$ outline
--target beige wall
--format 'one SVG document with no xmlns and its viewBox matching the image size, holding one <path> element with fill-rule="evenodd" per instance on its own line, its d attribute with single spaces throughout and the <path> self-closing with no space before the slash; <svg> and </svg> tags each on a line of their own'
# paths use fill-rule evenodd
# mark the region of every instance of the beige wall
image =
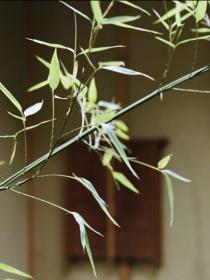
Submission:
<svg viewBox="0 0 210 280">
<path fill-rule="evenodd" d="M 131 268 L 131 279 L 149 280 L 154 279 L 158 280 L 179 279 L 187 280 L 210 279 L 210 269 L 208 263 L 210 256 L 210 237 L 209 232 L 210 228 L 209 217 L 210 213 L 209 198 L 210 194 L 209 185 L 210 180 L 209 165 L 210 152 L 209 145 L 210 134 L 209 123 L 210 116 L 209 105 L 210 97 L 206 95 L 200 95 L 172 92 L 164 96 L 163 103 L 157 98 L 130 114 L 129 121 L 132 136 L 148 138 L 166 137 L 169 141 L 165 154 L 174 153 L 170 168 L 192 179 L 192 184 L 189 185 L 174 181 L 175 201 L 175 220 L 173 229 L 168 226 L 169 214 L 167 198 L 164 191 L 163 216 L 163 265 L 159 270 L 143 265 L 136 265 Z M 35 245 L 35 254 L 36 278 L 40 280 L 76 279 L 87 280 L 94 278 L 88 263 L 84 263 L 68 267 L 63 256 L 63 245 L 64 239 L 62 223 L 63 215 L 57 210 L 36 202 Z M 26 209 L 25 200 L 7 192 L 0 196 L 0 209 L 2 234 L 0 236 L 0 255 L 1 259 L 20 267 L 26 267 Z M 159 83 L 158 78 L 163 69 L 166 50 L 161 43 L 157 43 L 147 35 L 132 31 L 129 35 L 130 61 L 128 67 L 153 75 L 158 80 L 154 84 L 142 78 L 129 78 L 129 91 L 130 101 L 135 100 L 156 87 Z M 71 16 L 55 2 L 46 2 L 33 1 L 32 6 L 34 24 L 30 36 L 48 41 L 73 44 L 73 37 L 68 29 L 72 29 L 73 22 Z M 16 7 L 10 11 L 8 3 L 1 17 L 11 28 L 15 26 L 20 32 L 15 32 L 16 36 L 10 38 L 15 46 L 16 53 L 21 44 L 17 38 L 24 36 L 22 19 L 23 7 L 20 0 Z M 36 185 L 37 194 L 56 203 L 62 203 L 62 180 L 47 180 L 47 182 L 39 181 Z M 175 58 L 177 63 L 173 64 L 169 79 L 175 78 L 189 71 L 192 61 L 192 44 L 179 50 Z M 99 279 L 104 280 L 112 280 L 119 279 L 119 267 L 106 263 L 96 263 Z M 199 66 L 209 62 L 209 46 L 207 42 L 199 46 Z M 208 74 L 187 84 L 186 86 L 205 89 L 209 88 L 209 78 Z M 15 64 L 7 68 L 15 75 L 21 75 L 19 71 L 14 71 L 24 62 L 19 58 L 24 55 L 21 48 L 18 56 L 13 53 L 12 57 L 16 57 Z M 5 72 L 4 76 L 14 91 L 17 84 L 20 92 L 23 86 L 16 82 L 20 80 L 24 83 L 24 76 L 17 77 L 14 81 L 10 79 L 9 72 Z M 42 79 L 46 73 L 34 62 L 34 75 L 33 82 Z M 111 92 L 115 93 L 116 86 L 114 81 L 115 75 L 106 75 L 105 79 L 112 79 L 107 84 Z M 109 29 L 107 34 L 102 39 L 108 45 L 114 40 L 115 32 Z M 61 155 L 49 166 L 55 170 L 59 170 L 63 164 Z M 49 58 L 51 54 L 45 49 L 34 47 L 34 52 Z M 147 1 L 145 5 L 152 6 L 159 5 L 160 0 L 154 3 Z M 2 56 L 5 65 L 9 64 L 10 58 Z M 8 42 L 6 47 L 0 46 L 8 51 L 8 44 L 12 50 L 12 43 Z M 39 146 L 42 142 L 39 134 L 36 139 Z M 86 29 L 79 39 L 84 40 Z M 86 11 L 86 5 L 83 1 L 82 6 Z M 7 13 L 11 13 L 12 22 Z M 85 22 L 79 21 L 84 26 Z M 102 91 L 103 87 L 98 87 Z M 17 21 L 13 22 L 15 17 Z"/>
</svg>

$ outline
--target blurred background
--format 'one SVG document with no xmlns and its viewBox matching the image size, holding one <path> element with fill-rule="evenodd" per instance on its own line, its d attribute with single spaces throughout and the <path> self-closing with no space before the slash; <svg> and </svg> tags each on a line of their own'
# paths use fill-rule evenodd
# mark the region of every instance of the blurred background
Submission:
<svg viewBox="0 0 210 280">
<path fill-rule="evenodd" d="M 150 173 L 144 175 L 155 181 L 154 187 L 160 191 L 149 196 L 145 194 L 148 203 L 143 214 L 133 210 L 130 215 L 139 221 L 133 228 L 134 235 L 121 236 L 121 248 L 117 250 L 117 235 L 109 225 L 105 225 L 106 237 L 99 240 L 104 251 L 101 258 L 100 249 L 96 248 L 95 262 L 99 279 L 142 280 L 169 280 L 182 279 L 187 280 L 210 279 L 210 268 L 209 263 L 210 253 L 210 208 L 209 199 L 210 193 L 209 150 L 210 134 L 209 124 L 210 118 L 209 95 L 169 92 L 161 101 L 158 97 L 130 113 L 126 118 L 130 131 L 132 141 L 136 143 L 144 143 L 145 150 L 137 147 L 137 151 L 152 162 L 168 154 L 174 154 L 169 168 L 193 180 L 191 184 L 184 184 L 178 181 L 173 181 L 175 196 L 175 217 L 173 229 L 169 224 L 169 208 L 164 183 Z M 82 280 L 94 279 L 89 263 L 83 253 L 78 239 L 72 239 L 66 215 L 56 209 L 8 191 L 0 194 L 0 217 L 1 223 L 0 246 L 0 260 L 31 273 L 37 279 L 42 280 L 75 279 Z M 47 78 L 47 70 L 35 59 L 36 54 L 50 61 L 53 50 L 26 40 L 27 37 L 74 47 L 74 24 L 72 12 L 57 1 L 0 1 L 0 24 L 1 49 L 0 54 L 0 80 L 17 98 L 26 107 L 44 98 L 44 109 L 40 115 L 41 119 L 49 119 L 49 111 L 47 103 L 50 99 L 49 89 L 45 88 L 33 93 L 27 93 L 28 87 Z M 154 39 L 153 35 L 131 30 L 120 29 L 116 27 L 108 26 L 103 28 L 95 46 L 106 46 L 119 44 L 127 45 L 127 49 L 110 51 L 99 56 L 101 60 L 125 60 L 127 67 L 150 75 L 155 78 L 155 82 L 139 77 L 122 77 L 113 73 L 99 73 L 97 77 L 97 85 L 100 98 L 108 100 L 113 96 L 125 105 L 145 95 L 158 86 L 164 69 L 167 47 Z M 66 192 L 71 186 L 71 182 L 55 178 L 44 180 L 37 180 L 23 187 L 22 190 L 62 205 L 70 205 L 71 192 Z M 167 80 L 175 79 L 189 72 L 192 67 L 194 44 L 187 44 L 178 49 Z M 29 148 L 29 161 L 33 160 L 47 151 L 50 128 L 46 127 L 28 134 Z M 77 161 L 74 155 L 67 151 L 53 159 L 48 165 L 45 171 L 62 172 L 71 170 L 73 161 L 84 162 L 80 156 Z M 4 96 L 0 96 L 1 135 L 15 132 L 20 124 L 5 113 L 10 108 Z M 129 218 L 125 215 L 133 204 L 138 211 L 141 200 L 131 193 L 127 192 L 120 202 L 125 203 L 125 195 L 131 204 L 121 206 L 119 212 L 121 231 L 129 225 Z M 78 45 L 86 48 L 90 25 L 82 18 L 78 17 Z M 209 62 L 209 41 L 199 43 L 196 69 Z M 186 83 L 183 87 L 209 89 L 209 73 Z M 164 12 L 163 1 L 131 1 L 150 11 L 154 8 L 160 12 Z M 144 14 L 136 24 L 142 27 L 161 30 L 151 23 L 155 19 Z M 10 172 L 14 171 L 24 163 L 21 140 L 17 148 L 16 159 Z M 1 139 L 1 160 L 6 159 L 11 151 L 11 142 Z M 78 8 L 86 14 L 90 14 L 89 1 L 70 1 L 71 5 Z M 71 71 L 72 58 L 68 54 L 59 50 L 59 55 Z M 112 14 L 136 14 L 135 10 L 118 6 Z M 65 110 L 62 103 L 56 105 L 57 112 L 61 117 Z M 105 196 L 113 202 L 113 194 L 108 191 Z M 76 112 L 71 124 L 77 123 L 78 116 Z M 129 238 L 135 242 L 131 251 L 129 245 Z M 145 180 L 139 182 L 139 189 L 143 188 Z M 118 209 L 114 202 L 110 210 Z M 106 186 L 113 185 L 106 178 Z M 141 224 L 146 225 L 140 234 Z M 92 169 L 97 170 L 97 165 L 92 164 Z M 151 156 L 150 143 L 154 151 Z M 30 122 L 35 124 L 36 116 Z M 71 221 L 71 227 L 78 226 Z M 91 245 L 95 246 L 92 236 Z M 87 164 L 87 171 L 90 165 L 90 160 Z M 101 226 L 96 222 L 95 226 Z M 95 216 L 100 215 L 94 212 Z"/>
</svg>

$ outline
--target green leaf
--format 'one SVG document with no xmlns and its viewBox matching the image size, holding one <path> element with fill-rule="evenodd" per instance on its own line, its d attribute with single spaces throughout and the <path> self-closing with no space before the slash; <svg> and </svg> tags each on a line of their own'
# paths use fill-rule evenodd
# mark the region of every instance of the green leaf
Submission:
<svg viewBox="0 0 210 280">
<path fill-rule="evenodd" d="M 116 127 L 120 129 L 125 132 L 128 132 L 129 130 L 129 129 L 125 122 L 121 120 L 116 120 L 115 123 Z"/>
<path fill-rule="evenodd" d="M 121 0 L 119 2 L 124 4 L 128 6 L 141 11 L 150 16 L 151 14 L 149 12 L 142 8 L 137 5 L 136 5 L 133 3 L 129 1 Z"/>
<path fill-rule="evenodd" d="M 60 66 L 59 61 L 57 55 L 57 51 L 56 48 L 53 54 L 50 66 L 49 73 L 49 78 L 48 76 L 49 81 L 49 85 L 51 88 L 53 92 L 57 87 L 58 87 L 60 79 Z"/>
<path fill-rule="evenodd" d="M 11 102 L 18 110 L 22 115 L 22 108 L 20 104 L 17 100 L 7 88 L 1 83 L 0 84 L 0 91 L 2 91 L 2 92 Z"/>
<path fill-rule="evenodd" d="M 116 111 L 107 111 L 109 112 L 105 112 L 97 115 L 93 117 L 93 122 L 97 125 L 103 124 L 112 120 L 114 117 L 116 113 Z"/>
<path fill-rule="evenodd" d="M 26 39 L 42 45 L 49 47 L 58 49 L 62 49 L 67 50 L 73 53 L 74 53 L 74 50 L 73 49 L 60 44 L 50 43 L 43 41 L 35 39 L 30 38 L 26 38 Z"/>
<path fill-rule="evenodd" d="M 118 172 L 114 171 L 115 172 L 112 172 L 114 179 L 116 180 L 125 187 L 132 191 L 136 193 L 139 193 L 139 190 L 136 188 L 135 187 L 128 179 L 123 173 Z"/>
<path fill-rule="evenodd" d="M 191 180 L 184 177 L 170 170 L 166 169 L 164 169 L 163 172 L 164 173 L 172 177 L 173 177 L 178 180 L 182 181 L 186 183 L 191 183 Z"/>
<path fill-rule="evenodd" d="M 77 13 L 77 14 L 91 22 L 91 19 L 86 15 L 80 11 L 68 4 L 62 1 L 58 1 L 70 9 L 74 12 Z"/>
<path fill-rule="evenodd" d="M 116 129 L 116 131 L 115 131 L 117 136 L 125 140 L 129 140 L 130 139 L 129 135 L 120 129 Z"/>
<path fill-rule="evenodd" d="M 40 82 L 32 86 L 28 89 L 28 92 L 31 92 L 39 89 L 48 85 L 48 80 L 46 80 L 41 82 Z"/>
<path fill-rule="evenodd" d="M 8 114 L 17 119 L 21 120 L 21 121 L 25 120 L 25 118 L 21 116 L 19 116 L 8 111 Z"/>
<path fill-rule="evenodd" d="M 94 17 L 96 20 L 98 24 L 98 25 L 102 25 L 101 24 L 103 18 L 102 11 L 100 5 L 100 1 L 98 0 L 93 0 L 95 1 L 90 1 L 91 7 Z"/>
<path fill-rule="evenodd" d="M 163 173 L 164 175 L 164 177 L 166 185 L 168 197 L 170 210 L 170 224 L 171 228 L 173 226 L 174 214 L 174 197 L 173 188 L 170 177 L 167 174 Z"/>
<path fill-rule="evenodd" d="M 98 64 L 100 69 L 101 68 L 105 66 L 125 66 L 125 65 L 124 61 L 107 61 L 103 62 L 99 62 Z"/>
<path fill-rule="evenodd" d="M 81 55 L 85 53 L 87 54 L 88 53 L 93 53 L 109 50 L 115 48 L 120 48 L 125 46 L 122 45 L 115 45 L 113 46 L 100 47 L 94 48 L 89 49 L 89 48 L 82 51 L 84 52 L 81 52 L 77 55 Z"/>
<path fill-rule="evenodd" d="M 91 104 L 95 104 L 97 100 L 97 89 L 96 87 L 95 78 L 92 78 L 92 79 L 89 86 L 88 95 L 88 100 Z"/>
<path fill-rule="evenodd" d="M 165 29 L 169 31 L 169 26 L 167 22 L 165 20 L 161 19 L 161 18 L 158 12 L 154 9 L 153 10 L 153 11 L 156 15 L 158 18 L 159 20 L 160 18 L 160 21 L 165 28 Z"/>
<path fill-rule="evenodd" d="M 139 178 L 138 176 L 132 167 L 130 163 L 124 150 L 122 145 L 115 134 L 113 130 L 109 124 L 103 124 L 102 127 L 103 131 L 108 135 L 114 147 L 117 151 L 121 157 L 124 162 L 130 170 L 135 177 L 138 178 Z"/>
<path fill-rule="evenodd" d="M 87 233 L 85 230 L 85 246 L 88 257 L 93 271 L 94 276 L 97 278 L 96 270 L 95 267 L 92 254 L 90 247 L 90 245 Z"/>
<path fill-rule="evenodd" d="M 197 22 L 198 22 L 203 19 L 206 13 L 207 9 L 207 1 L 200 1 L 202 0 L 198 1 L 197 6 L 195 12 L 195 17 Z"/>
<path fill-rule="evenodd" d="M 155 36 L 155 38 L 168 45 L 173 48 L 175 48 L 175 45 L 171 42 L 164 39 L 158 36 Z"/>
<path fill-rule="evenodd" d="M 196 37 L 184 40 L 178 43 L 177 46 L 182 45 L 186 43 L 188 43 L 194 41 L 201 40 L 205 40 L 210 38 L 210 35 L 206 35 L 204 36 Z"/>
<path fill-rule="evenodd" d="M 152 30 L 143 28 L 130 25 L 123 23 L 114 23 L 115 26 L 116 24 L 116 26 L 130 29 L 144 32 L 156 34 L 160 34 L 162 33 Z"/>
<path fill-rule="evenodd" d="M 122 23 L 134 21 L 140 18 L 139 14 L 138 16 L 117 16 L 109 18 L 105 18 L 102 20 L 102 24 L 105 25 L 113 24 L 118 23 Z"/>
<path fill-rule="evenodd" d="M 127 75 L 135 76 L 138 75 L 143 76 L 154 81 L 154 79 L 150 76 L 141 72 L 132 70 L 124 67 L 118 66 L 104 66 L 100 68 L 103 69 L 119 73 Z"/>
<path fill-rule="evenodd" d="M 184 6 L 179 5 L 178 7 L 173 8 L 165 13 L 165 14 L 158 19 L 154 22 L 156 24 L 161 22 L 162 21 L 168 20 L 170 18 L 176 15 L 177 12 L 180 12 L 184 10 L 185 9 Z"/>
<path fill-rule="evenodd" d="M 15 157 L 17 146 L 17 141 L 18 140 L 14 139 L 14 142 L 13 146 L 12 151 L 9 162 L 9 167 L 11 165 Z"/>
<path fill-rule="evenodd" d="M 102 158 L 102 162 L 103 166 L 108 166 L 109 168 L 110 164 L 110 163 L 114 155 L 114 151 L 111 149 L 107 149 L 104 153 Z"/>
<path fill-rule="evenodd" d="M 162 159 L 158 162 L 158 168 L 160 169 L 164 169 L 166 167 L 170 160 L 173 155 L 171 154 L 167 156 Z"/>
<path fill-rule="evenodd" d="M 50 63 L 45 60 L 42 58 L 38 56 L 36 56 L 37 60 L 42 63 L 42 64 L 48 68 L 50 68 Z"/>
<path fill-rule="evenodd" d="M 206 27 L 207 28 L 204 27 L 202 28 L 198 28 L 197 31 L 199 33 L 209 33 L 210 32 L 210 28 Z M 196 33 L 196 30 L 192 30 L 195 31 Z"/>
<path fill-rule="evenodd" d="M 21 277 L 28 278 L 32 279 L 32 276 L 24 272 L 22 272 L 22 271 L 11 266 L 3 263 L 0 263 L 0 270 L 4 271 L 5 272 L 13 274 Z"/>
</svg>

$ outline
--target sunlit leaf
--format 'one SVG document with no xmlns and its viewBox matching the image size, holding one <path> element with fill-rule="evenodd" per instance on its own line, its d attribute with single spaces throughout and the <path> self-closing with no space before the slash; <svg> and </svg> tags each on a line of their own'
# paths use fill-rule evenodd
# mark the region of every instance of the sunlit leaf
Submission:
<svg viewBox="0 0 210 280">
<path fill-rule="evenodd" d="M 32 279 L 32 276 L 24 272 L 22 272 L 22 271 L 11 266 L 3 263 L 0 263 L 0 270 L 4 271 L 5 272 L 13 274 L 21 277 L 28 278 Z"/>
<path fill-rule="evenodd" d="M 32 86 L 28 89 L 28 92 L 31 92 L 39 89 L 48 85 L 48 80 L 46 80 L 41 82 L 40 82 Z"/>
<path fill-rule="evenodd" d="M 134 21 L 140 18 L 139 14 L 138 16 L 117 16 L 109 18 L 105 18 L 102 20 L 102 24 L 106 25 L 118 23 L 122 23 Z"/>
<path fill-rule="evenodd" d="M 95 78 L 92 78 L 92 79 L 89 86 L 88 95 L 88 100 L 91 104 L 95 104 L 97 100 L 97 89 L 96 87 Z"/>
<path fill-rule="evenodd" d="M 152 30 L 143 28 L 135 26 L 130 25 L 123 23 L 114 23 L 115 26 L 116 24 L 116 26 L 130 29 L 144 32 L 156 34 L 160 34 L 162 33 Z"/>
<path fill-rule="evenodd" d="M 206 13 L 207 9 L 207 1 L 200 1 L 202 0 L 198 1 L 195 12 L 195 17 L 197 22 L 203 19 Z"/>
<path fill-rule="evenodd" d="M 42 63 L 42 64 L 48 68 L 50 68 L 50 63 L 45 60 L 42 58 L 38 56 L 36 56 L 37 60 Z"/>
<path fill-rule="evenodd" d="M 170 177 L 166 174 L 164 172 L 164 177 L 166 185 L 168 197 L 170 210 L 170 224 L 171 228 L 173 226 L 174 214 L 174 197 L 173 188 Z"/>
<path fill-rule="evenodd" d="M 129 140 L 130 139 L 129 135 L 120 129 L 116 129 L 115 131 L 117 136 L 125 140 Z"/>
<path fill-rule="evenodd" d="M 113 171 L 112 173 L 115 180 L 116 180 L 125 187 L 132 191 L 136 193 L 139 193 L 139 190 L 136 188 L 135 187 L 128 179 L 124 174 L 119 172 Z"/>
<path fill-rule="evenodd" d="M 106 112 L 99 114 L 95 116 L 94 115 L 93 122 L 97 125 L 99 125 L 110 121 L 111 120 L 112 120 L 116 113 L 116 111 L 108 111 L 110 112 Z"/>
<path fill-rule="evenodd" d="M 115 45 L 113 46 L 100 47 L 94 48 L 89 49 L 89 48 L 82 51 L 84 52 L 81 52 L 77 55 L 80 55 L 84 53 L 93 53 L 109 50 L 115 48 L 120 48 L 125 46 L 122 45 Z"/>
<path fill-rule="evenodd" d="M 100 62 L 98 63 L 99 67 L 100 68 L 106 66 L 125 66 L 125 65 L 124 61 L 106 61 L 104 62 Z"/>
<path fill-rule="evenodd" d="M 175 48 L 175 45 L 171 42 L 164 39 L 162 37 L 156 36 L 155 38 L 168 45 L 173 48 Z"/>
<path fill-rule="evenodd" d="M 22 108 L 20 104 L 17 100 L 7 88 L 1 83 L 0 84 L 0 91 L 2 91 L 2 92 L 13 104 L 19 111 L 20 112 L 22 113 Z"/>
<path fill-rule="evenodd" d="M 196 37 L 188 39 L 181 41 L 177 44 L 177 46 L 182 45 L 186 43 L 187 43 L 199 40 L 203 40 L 210 39 L 210 35 L 208 35 L 204 36 Z"/>
<path fill-rule="evenodd" d="M 53 92 L 57 87 L 58 87 L 60 79 L 60 66 L 59 61 L 57 55 L 57 51 L 55 48 L 55 50 L 52 57 L 49 71 L 49 75 L 48 80 L 49 78 L 49 84 Z"/>
<path fill-rule="evenodd" d="M 173 177 L 178 180 L 182 181 L 186 183 L 190 183 L 191 181 L 191 180 L 184 177 L 170 170 L 166 169 L 164 169 L 163 172 L 172 177 Z"/>
<path fill-rule="evenodd" d="M 21 116 L 19 116 L 8 111 L 8 114 L 15 118 L 21 120 L 22 122 L 25 118 Z"/>
<path fill-rule="evenodd" d="M 103 69 L 119 73 L 127 75 L 132 75 L 137 76 L 135 75 L 143 76 L 154 81 L 154 80 L 155 79 L 150 76 L 141 72 L 132 70 L 124 67 L 116 66 L 104 66 L 100 68 Z"/>
<path fill-rule="evenodd" d="M 161 22 L 162 21 L 168 20 L 170 18 L 176 15 L 178 9 L 178 12 L 180 12 L 184 10 L 185 9 L 184 6 L 179 5 L 178 7 L 173 8 L 165 13 L 165 14 L 158 19 L 154 22 L 156 24 Z"/>
<path fill-rule="evenodd" d="M 49 47 L 58 49 L 62 49 L 67 50 L 73 53 L 74 53 L 74 50 L 73 49 L 60 44 L 50 43 L 43 41 L 35 39 L 30 38 L 26 38 L 26 39 L 42 45 Z"/>
<path fill-rule="evenodd" d="M 43 99 L 42 102 L 39 102 L 27 108 L 24 112 L 24 116 L 27 117 L 32 115 L 35 114 L 40 111 L 43 105 Z"/>
<path fill-rule="evenodd" d="M 77 14 L 91 22 L 91 19 L 86 15 L 80 11 L 70 5 L 65 2 L 61 1 L 58 1 L 61 3 L 73 11 L 73 12 L 77 13 Z"/>
<path fill-rule="evenodd" d="M 85 246 L 88 257 L 93 271 L 94 276 L 97 278 L 96 270 L 95 267 L 92 254 L 90 247 L 90 245 L 87 233 L 85 230 Z"/>
<path fill-rule="evenodd" d="M 128 130 L 128 127 L 124 121 L 120 120 L 116 120 L 115 123 L 116 127 L 120 129 L 125 132 L 128 132 L 129 128 Z"/>
<path fill-rule="evenodd" d="M 95 1 L 90 1 L 92 11 L 95 18 L 98 24 L 99 25 L 100 25 L 103 18 L 103 17 L 100 5 L 100 1 L 98 0 L 93 0 Z"/>
<path fill-rule="evenodd" d="M 119 2 L 124 4 L 133 8 L 141 11 L 150 16 L 150 13 L 146 10 L 137 5 L 136 5 L 133 3 L 129 1 L 121 0 L 119 0 Z"/>
<path fill-rule="evenodd" d="M 102 127 L 103 131 L 108 135 L 114 147 L 117 151 L 121 157 L 124 162 L 130 170 L 135 177 L 139 178 L 138 176 L 132 167 L 130 163 L 124 150 L 122 145 L 115 134 L 113 130 L 109 124 L 103 124 Z"/>
<path fill-rule="evenodd" d="M 167 22 L 165 20 L 161 19 L 160 15 L 159 14 L 156 10 L 153 9 L 153 11 L 156 15 L 162 24 L 166 29 L 167 30 L 169 31 L 169 26 Z"/>
<path fill-rule="evenodd" d="M 110 166 L 110 163 L 113 157 L 114 153 L 112 149 L 107 149 L 104 153 L 102 158 L 102 162 L 103 166 Z"/>
<path fill-rule="evenodd" d="M 101 100 L 98 102 L 98 106 L 101 107 L 106 108 L 112 110 L 117 110 L 122 109 L 120 108 L 122 107 L 117 104 L 112 102 L 108 102 L 103 100 Z"/>
<path fill-rule="evenodd" d="M 172 154 L 171 154 L 167 156 L 162 159 L 158 162 L 158 168 L 160 169 L 164 169 L 166 167 L 170 160 L 172 156 Z"/>
</svg>

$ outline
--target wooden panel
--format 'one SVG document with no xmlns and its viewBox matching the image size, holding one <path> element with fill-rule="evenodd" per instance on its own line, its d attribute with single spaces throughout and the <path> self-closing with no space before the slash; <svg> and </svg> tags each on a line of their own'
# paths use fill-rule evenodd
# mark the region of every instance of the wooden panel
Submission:
<svg viewBox="0 0 210 280">
<path fill-rule="evenodd" d="M 116 219 L 123 228 L 119 229 L 107 223 L 107 219 L 91 195 L 80 184 L 73 182 L 68 186 L 66 195 L 67 203 L 67 207 L 73 211 L 77 211 L 95 228 L 104 234 L 105 238 L 101 238 L 89 232 L 91 245 L 94 253 L 95 259 L 106 259 L 148 262 L 158 265 L 161 263 L 161 183 L 159 174 L 147 168 L 137 165 L 133 165 L 139 175 L 140 180 L 135 179 L 124 164 L 115 163 L 115 169 L 124 173 L 140 191 L 139 196 L 122 187 L 118 190 L 112 183 L 106 171 L 101 165 L 99 158 L 94 152 L 89 152 L 86 146 L 76 145 L 68 154 L 68 163 L 67 165 L 69 173 L 76 172 L 76 175 L 84 177 L 90 180 L 97 189 L 102 197 L 110 204 L 109 199 L 114 203 L 109 209 L 114 210 Z M 160 140 L 142 141 L 133 141 L 129 144 L 134 156 L 143 161 L 152 164 L 156 164 L 160 157 L 160 153 L 165 142 Z M 80 259 L 84 257 L 80 243 L 79 234 L 79 230 L 75 225 L 73 218 L 67 217 L 67 253 L 70 259 Z M 114 188 L 113 192 L 110 196 L 110 188 Z"/>
</svg>

